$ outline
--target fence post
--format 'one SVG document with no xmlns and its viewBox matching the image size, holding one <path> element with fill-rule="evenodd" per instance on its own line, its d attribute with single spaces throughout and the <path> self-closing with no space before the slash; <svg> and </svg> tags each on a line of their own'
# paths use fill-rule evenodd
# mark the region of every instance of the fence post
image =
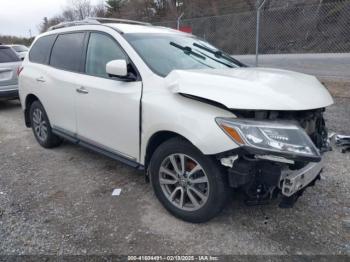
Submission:
<svg viewBox="0 0 350 262">
<path fill-rule="evenodd" d="M 266 1 L 267 0 L 257 0 L 257 15 L 256 32 L 256 57 L 255 65 L 257 68 L 259 63 L 258 59 L 259 53 L 259 49 L 260 31 L 260 13 L 261 9 L 264 5 Z"/>
<path fill-rule="evenodd" d="M 181 19 L 184 15 L 184 13 L 182 13 L 177 19 L 177 30 L 180 30 L 180 23 Z"/>
</svg>

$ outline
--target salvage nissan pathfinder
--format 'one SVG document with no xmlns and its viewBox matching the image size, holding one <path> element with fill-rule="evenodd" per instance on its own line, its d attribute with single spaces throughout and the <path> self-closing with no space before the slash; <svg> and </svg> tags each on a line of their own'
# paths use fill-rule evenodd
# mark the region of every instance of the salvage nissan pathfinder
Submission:
<svg viewBox="0 0 350 262">
<path fill-rule="evenodd" d="M 204 222 L 216 216 L 223 208 L 232 189 L 239 189 L 246 194 L 248 204 L 259 204 L 276 197 L 281 198 L 280 207 L 291 207 L 306 187 L 314 184 L 322 170 L 322 154 L 329 149 L 327 131 L 323 115 L 326 108 L 334 103 L 327 89 L 313 76 L 279 69 L 247 67 L 224 52 L 198 37 L 171 29 L 133 21 L 91 18 L 83 21 L 59 24 L 37 37 L 23 63 L 19 80 L 21 101 L 27 126 L 32 128 L 36 139 L 42 147 L 51 148 L 58 146 L 63 139 L 76 143 L 143 170 L 151 183 L 157 197 L 164 207 L 176 217 L 192 222 Z"/>
</svg>

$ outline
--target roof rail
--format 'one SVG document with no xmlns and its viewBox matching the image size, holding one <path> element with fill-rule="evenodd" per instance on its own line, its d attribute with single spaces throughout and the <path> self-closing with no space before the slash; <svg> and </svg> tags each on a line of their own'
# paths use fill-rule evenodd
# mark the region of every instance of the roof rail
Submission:
<svg viewBox="0 0 350 262">
<path fill-rule="evenodd" d="M 62 22 L 56 25 L 50 27 L 48 30 L 49 31 L 66 27 L 76 26 L 83 25 L 91 25 L 91 24 L 95 25 L 105 23 L 121 23 L 128 24 L 143 25 L 147 26 L 152 25 L 149 23 L 131 20 L 121 19 L 112 18 L 92 17 L 88 17 L 83 20 L 76 21 Z"/>
<path fill-rule="evenodd" d="M 89 17 L 85 19 L 95 21 L 102 23 L 109 23 L 107 22 L 114 23 L 112 22 L 118 23 L 133 24 L 140 25 L 144 25 L 149 26 L 153 24 L 145 22 L 124 19 L 112 18 L 94 17 Z"/>
<path fill-rule="evenodd" d="M 100 24 L 101 24 L 100 22 L 92 20 L 86 19 L 84 20 L 76 21 L 62 22 L 56 25 L 52 26 L 49 29 L 48 27 L 48 31 L 52 31 L 53 30 L 62 28 L 67 27 L 83 25 Z"/>
</svg>

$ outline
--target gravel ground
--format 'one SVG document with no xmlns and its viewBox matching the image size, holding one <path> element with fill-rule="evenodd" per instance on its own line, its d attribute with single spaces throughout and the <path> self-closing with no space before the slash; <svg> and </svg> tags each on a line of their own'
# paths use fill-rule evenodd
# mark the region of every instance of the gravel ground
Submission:
<svg viewBox="0 0 350 262">
<path fill-rule="evenodd" d="M 350 217 L 350 154 L 341 154 L 338 149 L 327 154 L 323 179 L 317 183 L 315 187 L 309 188 L 293 209 L 279 209 L 276 202 L 264 206 L 252 207 L 245 206 L 240 195 L 232 195 L 232 200 L 221 215 L 206 224 L 190 224 L 176 219 L 167 213 L 155 198 L 150 185 L 145 183 L 142 172 L 72 144 L 64 143 L 61 147 L 51 150 L 42 149 L 34 139 L 31 130 L 24 127 L 22 112 L 17 101 L 0 103 L 0 254 L 5 255 L 17 254 L 45 255 L 118 254 L 264 254 L 350 254 L 350 225 L 347 221 Z M 336 104 L 329 109 L 327 115 L 327 122 L 331 130 L 350 133 L 350 98 L 336 98 Z M 114 188 L 122 188 L 121 196 L 116 197 L 110 196 Z"/>
</svg>

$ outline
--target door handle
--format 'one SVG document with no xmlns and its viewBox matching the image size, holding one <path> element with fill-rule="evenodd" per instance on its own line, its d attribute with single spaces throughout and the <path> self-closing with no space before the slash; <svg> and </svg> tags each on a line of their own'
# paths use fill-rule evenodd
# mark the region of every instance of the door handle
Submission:
<svg viewBox="0 0 350 262">
<path fill-rule="evenodd" d="M 76 89 L 76 93 L 77 92 L 81 94 L 87 94 L 90 92 L 88 90 L 83 87 L 79 87 L 81 88 Z"/>
<path fill-rule="evenodd" d="M 45 77 L 43 77 L 36 78 L 36 81 L 39 82 L 45 82 L 47 81 L 43 78 Z"/>
</svg>

